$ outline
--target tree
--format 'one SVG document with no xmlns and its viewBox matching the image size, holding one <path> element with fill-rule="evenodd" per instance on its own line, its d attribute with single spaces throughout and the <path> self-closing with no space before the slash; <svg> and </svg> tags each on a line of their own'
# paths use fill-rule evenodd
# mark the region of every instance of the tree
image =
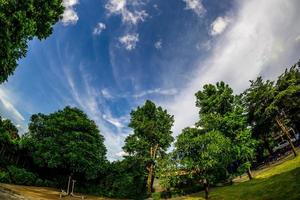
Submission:
<svg viewBox="0 0 300 200">
<path fill-rule="evenodd" d="M 271 113 L 275 116 L 275 120 L 279 127 L 281 129 L 289 143 L 295 156 L 297 156 L 297 152 L 295 148 L 291 139 L 290 133 L 288 126 L 293 126 L 299 127 L 299 123 L 300 115 L 299 113 L 300 109 L 300 61 L 288 70 L 286 69 L 284 73 L 280 75 L 276 83 L 275 88 L 274 96 L 273 100 L 267 108 L 267 113 Z"/>
<path fill-rule="evenodd" d="M 14 124 L 8 119 L 2 120 L 1 116 L 0 119 L 0 157 L 3 158 L 0 162 L 0 165 L 7 165 L 8 163 L 12 164 L 13 163 L 17 163 L 19 158 L 18 153 L 18 143 L 19 139 L 18 130 Z"/>
<path fill-rule="evenodd" d="M 231 157 L 232 155 L 231 143 L 230 139 L 224 136 L 224 135 L 217 131 L 206 132 L 202 130 L 194 128 L 186 128 L 178 137 L 176 142 L 174 151 L 178 159 L 179 165 L 180 163 L 182 173 L 188 173 L 192 176 L 196 178 L 204 185 L 205 189 L 205 198 L 208 199 L 209 193 L 209 186 L 214 183 L 221 179 L 222 174 L 226 174 L 227 167 L 232 161 Z"/>
<path fill-rule="evenodd" d="M 209 84 L 204 86 L 202 91 L 197 92 L 196 95 L 197 100 L 195 105 L 200 108 L 199 115 L 199 120 L 197 124 L 199 126 L 207 132 L 213 131 L 217 131 L 221 133 L 230 139 L 233 145 L 232 153 L 235 158 L 235 163 L 237 163 L 239 167 L 244 166 L 242 172 L 246 172 L 251 180 L 252 178 L 250 169 L 251 165 L 250 162 L 253 158 L 256 141 L 252 139 L 251 132 L 248 127 L 245 108 L 242 105 L 240 96 L 233 95 L 233 91 L 228 85 L 223 82 L 220 82 L 215 85 Z"/>
<path fill-rule="evenodd" d="M 271 131 L 274 126 L 274 113 L 268 112 L 267 113 L 267 109 L 272 102 L 273 102 L 275 89 L 274 88 L 274 82 L 267 80 L 268 81 L 263 81 L 262 77 L 258 77 L 255 81 L 250 81 L 251 85 L 243 94 L 243 103 L 246 108 L 247 115 L 247 119 L 249 124 L 252 128 L 252 133 L 253 137 L 261 141 L 262 141 L 263 147 L 261 150 L 266 149 L 268 150 L 269 154 L 274 154 L 269 141 L 272 141 Z M 262 156 L 263 151 L 257 154 Z"/>
<path fill-rule="evenodd" d="M 27 49 L 27 42 L 35 37 L 41 40 L 47 38 L 52 32 L 52 27 L 59 19 L 64 9 L 62 4 L 62 0 L 28 0 L 24 1 L 8 0 L 0 0 L 0 64 L 0 84 L 7 80 L 9 75 L 12 75 L 17 66 L 17 61 L 26 55 Z"/>
<path fill-rule="evenodd" d="M 171 129 L 174 122 L 173 116 L 169 115 L 165 109 L 164 111 L 161 107 L 157 107 L 152 101 L 147 100 L 144 106 L 139 107 L 135 110 L 131 112 L 131 119 L 129 127 L 133 128 L 134 133 L 128 136 L 125 141 L 125 145 L 123 148 L 125 152 L 129 153 L 129 155 L 134 156 L 138 158 L 143 159 L 146 163 L 148 175 L 147 182 L 147 189 L 148 193 L 152 192 L 154 178 L 155 176 L 155 166 L 158 156 L 163 156 L 173 140 Z"/>
<path fill-rule="evenodd" d="M 88 179 L 95 178 L 98 172 L 106 162 L 106 149 L 103 143 L 105 138 L 100 133 L 94 121 L 88 119 L 87 115 L 77 108 L 66 107 L 63 109 L 48 115 L 40 114 L 32 115 L 28 133 L 24 137 L 22 141 L 24 146 L 28 148 L 35 164 L 46 171 L 52 170 L 56 175 L 62 172 L 65 175 L 73 174 L 73 175 L 78 177 L 83 176 Z"/>
</svg>

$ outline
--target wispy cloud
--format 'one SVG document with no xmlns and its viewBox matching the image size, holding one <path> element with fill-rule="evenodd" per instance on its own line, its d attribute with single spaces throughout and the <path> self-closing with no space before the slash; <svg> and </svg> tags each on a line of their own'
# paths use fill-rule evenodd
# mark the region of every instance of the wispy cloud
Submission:
<svg viewBox="0 0 300 200">
<path fill-rule="evenodd" d="M 93 31 L 93 35 L 99 35 L 106 29 L 106 25 L 104 23 L 100 22 L 95 26 L 95 27 Z"/>
<path fill-rule="evenodd" d="M 243 91 L 249 84 L 248 80 L 255 79 L 258 75 L 262 75 L 266 78 L 274 79 L 278 74 L 282 72 L 284 67 L 290 66 L 298 60 L 300 48 L 299 44 L 295 44 L 295 40 L 300 32 L 300 25 L 298 8 L 300 7 L 300 2 L 296 0 L 287 1 L 275 0 L 268 0 L 264 1 L 256 0 L 251 1 L 243 1 L 239 4 L 236 16 L 232 21 L 231 27 L 217 39 L 211 51 L 211 55 L 205 60 L 198 63 L 198 68 L 191 77 L 191 80 L 183 90 L 176 96 L 174 101 L 169 101 L 164 104 L 175 117 L 175 122 L 174 131 L 175 135 L 179 134 L 184 127 L 193 125 L 196 121 L 198 117 L 198 110 L 195 106 L 195 98 L 194 94 L 206 83 L 214 83 L 222 80 L 230 84 L 236 93 Z"/>
<path fill-rule="evenodd" d="M 65 8 L 65 10 L 62 16 L 62 23 L 65 25 L 76 24 L 79 19 L 78 15 L 75 10 L 75 5 L 79 4 L 79 0 L 63 0 L 63 5 Z"/>
<path fill-rule="evenodd" d="M 159 95 L 172 96 L 177 94 L 178 92 L 177 90 L 173 88 L 174 89 L 165 89 L 157 88 L 155 89 L 142 91 L 142 92 L 132 95 L 135 98 L 140 98 L 148 95 L 152 95 L 154 94 Z"/>
<path fill-rule="evenodd" d="M 125 116 L 118 118 L 113 117 L 110 112 L 105 112 L 107 113 L 102 115 L 103 119 L 110 123 L 119 129 L 124 128 L 126 128 L 128 123 L 129 123 L 129 116 Z"/>
<path fill-rule="evenodd" d="M 7 94 L 7 93 L 4 89 L 0 88 L 0 101 L 2 105 L 4 108 L 5 109 L 10 113 L 11 113 L 12 118 L 13 118 L 18 121 L 23 121 L 26 119 L 23 116 L 16 108 L 11 102 L 10 98 Z"/>
<path fill-rule="evenodd" d="M 13 122 L 17 127 L 18 128 L 20 133 L 22 134 L 27 131 L 27 127 L 26 123 L 25 118 L 14 104 L 14 96 L 11 95 L 9 90 L 3 87 L 0 87 L 0 109 L 1 117 L 6 118 L 7 118 L 13 121 Z"/>
<path fill-rule="evenodd" d="M 64 75 L 66 78 L 71 96 L 75 103 L 75 106 L 78 106 L 86 112 L 90 118 L 94 120 L 97 124 L 101 132 L 105 139 L 105 144 L 108 150 L 107 156 L 110 161 L 120 159 L 120 156 L 117 155 L 118 152 L 122 151 L 122 147 L 125 139 L 131 131 L 127 126 L 128 121 L 128 117 L 124 116 L 118 118 L 113 116 L 111 112 L 103 99 L 103 93 L 108 96 L 108 91 L 104 90 L 100 91 L 91 83 L 92 77 L 89 73 L 84 70 L 83 65 L 80 65 L 80 76 L 78 81 L 75 77 L 69 67 L 65 66 L 64 69 Z M 66 102 L 67 104 L 70 102 Z"/>
<path fill-rule="evenodd" d="M 106 99 L 113 99 L 114 97 L 112 93 L 111 95 L 111 92 L 106 88 L 105 88 L 101 90 L 102 96 Z"/>
<path fill-rule="evenodd" d="M 202 2 L 202 0 L 182 0 L 186 3 L 186 7 L 185 9 L 194 11 L 198 16 L 202 16 L 206 11 L 206 10 L 203 5 Z"/>
<path fill-rule="evenodd" d="M 139 40 L 139 34 L 127 34 L 123 36 L 122 35 L 119 39 L 119 41 L 126 49 L 126 50 L 130 51 L 136 48 L 136 45 Z"/>
</svg>

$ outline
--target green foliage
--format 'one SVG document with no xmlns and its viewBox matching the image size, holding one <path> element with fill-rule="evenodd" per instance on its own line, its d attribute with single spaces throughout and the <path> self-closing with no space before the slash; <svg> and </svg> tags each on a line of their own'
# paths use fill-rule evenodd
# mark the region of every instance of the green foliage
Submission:
<svg viewBox="0 0 300 200">
<path fill-rule="evenodd" d="M 146 167 L 145 167 L 148 171 L 147 187 L 148 193 L 151 193 L 154 179 L 156 162 L 158 157 L 163 157 L 167 149 L 171 144 L 173 140 L 171 128 L 174 122 L 173 116 L 169 115 L 165 109 L 164 111 L 161 107 L 157 107 L 154 103 L 148 100 L 143 107 L 139 107 L 134 111 L 131 112 L 131 120 L 129 126 L 134 129 L 134 133 L 128 136 L 125 140 L 125 146 L 123 147 L 124 151 L 146 163 Z"/>
<path fill-rule="evenodd" d="M 0 171 L 0 182 L 3 183 L 11 183 L 10 176 L 9 178 L 9 173 L 5 171 Z"/>
<path fill-rule="evenodd" d="M 224 136 L 219 132 L 215 131 L 205 132 L 199 129 L 197 134 L 195 134 L 196 130 L 192 128 L 188 128 L 183 130 L 182 134 L 179 135 L 175 144 L 175 153 L 179 160 L 180 168 L 191 176 L 196 177 L 200 180 L 206 180 L 210 182 L 210 183 L 214 183 L 219 180 L 220 176 L 220 172 L 227 172 L 227 167 L 232 161 L 232 150 L 231 143 L 230 139 Z"/>
<path fill-rule="evenodd" d="M 284 117 L 291 121 L 291 126 L 295 125 L 299 130 L 300 126 L 299 128 L 300 113 L 299 115 L 300 107 L 300 60 L 298 63 L 293 66 L 288 70 L 285 70 L 285 72 L 279 76 L 275 86 L 274 98 L 270 105 L 268 106 L 267 111 L 270 112 L 274 112 L 278 114 L 284 115 Z"/>
<path fill-rule="evenodd" d="M 109 164 L 107 169 L 96 185 L 95 191 L 89 191 L 93 193 L 96 193 L 110 197 L 119 198 L 144 199 L 146 194 L 146 181 L 147 175 L 145 172 L 145 163 L 141 160 L 137 159 L 134 157 L 127 157 L 121 161 L 117 161 Z M 88 187 L 84 187 L 84 191 L 88 190 Z"/>
<path fill-rule="evenodd" d="M 274 88 L 274 83 L 271 81 L 264 81 L 260 76 L 254 81 L 250 81 L 251 83 L 250 87 L 243 93 L 243 103 L 246 109 L 247 113 L 247 122 L 251 125 L 252 129 L 252 134 L 255 139 L 259 140 L 261 145 L 257 149 L 259 157 L 262 153 L 266 148 L 272 155 L 272 149 L 270 144 L 271 136 L 271 132 L 274 126 L 274 113 L 268 111 L 267 109 L 272 102 L 274 98 L 275 89 Z"/>
<path fill-rule="evenodd" d="M 19 151 L 19 144 L 18 146 L 19 138 L 18 131 L 17 129 L 11 121 L 7 119 L 3 120 L 2 120 L 0 116 L 0 158 L 1 156 L 0 162 L 0 166 L 5 167 L 12 164 L 15 164 L 16 158 L 18 157 Z"/>
<path fill-rule="evenodd" d="M 55 173 L 64 172 L 65 176 L 72 174 L 85 177 L 88 179 L 96 177 L 98 172 L 106 164 L 106 149 L 103 143 L 104 139 L 100 133 L 94 121 L 90 120 L 83 112 L 76 108 L 67 107 L 62 110 L 48 115 L 38 114 L 32 116 L 29 128 L 29 133 L 25 135 L 22 141 L 22 146 L 28 149 L 32 157 L 35 164 L 44 169 L 52 169 Z"/>
<path fill-rule="evenodd" d="M 64 9 L 62 4 L 62 0 L 28 0 L 24 1 L 10 0 L 0 1 L 0 49 L 0 84 L 7 80 L 8 76 L 13 74 L 14 71 L 17 66 L 17 61 L 26 55 L 27 49 L 27 42 L 35 37 L 41 40 L 47 38 L 52 32 L 52 27 L 59 19 Z"/>
<path fill-rule="evenodd" d="M 9 176 L 9 182 L 14 184 L 25 185 L 33 185 L 36 183 L 37 177 L 34 173 L 27 171 L 26 169 L 20 168 L 14 166 L 10 166 L 7 168 L 7 172 Z"/>
<path fill-rule="evenodd" d="M 215 85 L 211 84 L 204 85 L 203 90 L 204 91 L 199 91 L 195 94 L 196 96 L 196 106 L 200 109 L 199 113 L 200 115 L 212 113 L 214 114 L 217 113 L 221 115 L 231 111 L 232 109 L 232 104 L 234 100 L 233 94 L 232 96 L 233 91 L 228 85 L 223 82 L 219 82 Z"/>
<path fill-rule="evenodd" d="M 148 100 L 143 107 L 139 107 L 134 111 L 131 112 L 131 120 L 129 126 L 134 129 L 134 133 L 126 138 L 125 143 L 124 150 L 128 153 L 140 157 L 150 159 L 150 148 L 156 145 L 159 145 L 158 150 L 157 148 L 158 153 L 164 153 L 170 145 L 173 140 L 171 129 L 174 122 L 173 116 L 169 115 L 165 109 L 164 111 L 161 107 L 157 107 L 154 103 Z"/>
<path fill-rule="evenodd" d="M 232 144 L 232 149 L 231 153 L 233 158 L 234 163 L 240 165 L 244 165 L 253 159 L 255 153 L 255 149 L 257 142 L 252 138 L 251 131 L 248 126 L 247 120 L 246 111 L 242 103 L 242 100 L 240 96 L 234 96 L 233 91 L 228 85 L 223 82 L 221 82 L 214 85 L 210 84 L 203 87 L 203 91 L 199 91 L 196 95 L 197 100 L 196 104 L 200 109 L 200 121 L 196 124 L 207 132 L 212 131 L 218 131 L 222 134 L 230 139 Z"/>
</svg>

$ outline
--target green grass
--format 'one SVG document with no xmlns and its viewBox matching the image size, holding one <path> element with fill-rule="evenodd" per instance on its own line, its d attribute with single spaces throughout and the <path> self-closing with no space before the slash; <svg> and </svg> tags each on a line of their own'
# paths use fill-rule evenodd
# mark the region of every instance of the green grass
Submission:
<svg viewBox="0 0 300 200">
<path fill-rule="evenodd" d="M 255 173 L 255 179 L 235 184 L 231 186 L 212 188 L 210 192 L 210 199 L 215 200 L 300 200 L 300 155 L 295 158 L 288 160 L 280 164 L 274 165 L 259 171 Z M 201 192 L 196 194 L 175 199 L 179 200 L 183 199 L 192 200 L 196 200 L 203 199 L 205 193 Z"/>
</svg>

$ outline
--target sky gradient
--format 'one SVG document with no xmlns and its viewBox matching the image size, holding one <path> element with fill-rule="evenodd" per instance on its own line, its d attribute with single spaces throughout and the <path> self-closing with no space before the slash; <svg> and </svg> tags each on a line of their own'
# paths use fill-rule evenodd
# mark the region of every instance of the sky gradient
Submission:
<svg viewBox="0 0 300 200">
<path fill-rule="evenodd" d="M 0 111 L 2 116 L 13 120 L 22 133 L 26 132 L 30 116 L 36 113 L 50 113 L 69 105 L 78 107 L 86 112 L 98 125 L 104 137 L 110 160 L 120 159 L 125 137 L 133 131 L 127 127 L 130 118 L 130 111 L 149 99 L 166 108 L 175 118 L 175 123 L 173 128 L 174 136 L 178 135 L 182 129 L 195 123 L 198 117 L 194 94 L 206 83 L 214 83 L 222 80 L 230 84 L 237 94 L 249 86 L 249 81 L 260 75 L 268 79 L 274 79 L 286 68 L 300 60 L 300 1 L 296 0 L 174 0 L 64 0 L 65 12 L 61 21 L 55 25 L 52 36 L 42 41 L 35 39 L 29 42 L 29 48 L 26 58 L 20 60 L 18 68 L 8 81 L 0 86 Z"/>
</svg>

